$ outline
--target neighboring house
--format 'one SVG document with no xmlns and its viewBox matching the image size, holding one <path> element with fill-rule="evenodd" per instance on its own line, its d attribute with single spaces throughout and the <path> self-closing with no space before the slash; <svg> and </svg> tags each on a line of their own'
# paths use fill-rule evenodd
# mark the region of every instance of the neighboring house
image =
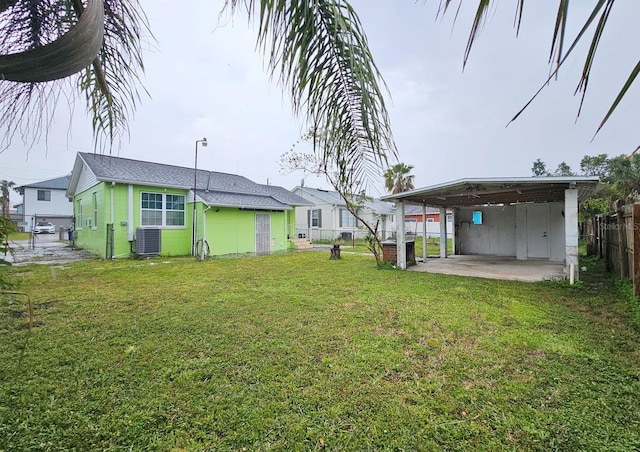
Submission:
<svg viewBox="0 0 640 452">
<path fill-rule="evenodd" d="M 405 208 L 405 232 L 410 235 L 422 236 L 424 231 L 424 226 L 423 221 L 426 220 L 426 229 L 427 237 L 439 236 L 440 232 L 440 210 L 434 207 L 426 206 L 423 213 L 423 206 L 407 205 Z M 453 213 L 447 210 L 446 219 L 448 223 L 448 227 L 450 234 L 452 229 Z"/>
<path fill-rule="evenodd" d="M 201 254 L 203 242 L 211 255 L 267 254 L 295 247 L 289 240 L 295 229 L 295 206 L 308 203 L 284 188 L 257 184 L 242 176 L 163 164 L 79 152 L 76 158 L 67 194 L 74 200 L 76 245 L 105 258 L 118 258 L 139 255 L 180 255 Z M 194 182 L 196 186 L 194 205 Z"/>
<path fill-rule="evenodd" d="M 574 176 L 568 177 L 496 178 L 464 179 L 386 196 L 382 199 L 395 202 L 397 212 L 403 212 L 408 205 L 439 207 L 441 213 L 450 210 L 453 214 L 453 228 L 446 222 L 446 229 L 453 229 L 455 254 L 513 257 L 519 260 L 538 259 L 564 263 L 567 275 L 573 269 L 575 277 L 578 272 L 578 203 L 585 201 L 598 187 L 599 177 Z M 406 260 L 403 231 L 398 227 L 398 266 L 406 269 Z M 446 241 L 441 240 L 440 257 L 447 257 Z"/>
<path fill-rule="evenodd" d="M 313 240 L 332 240 L 338 238 L 345 240 L 365 237 L 368 232 L 346 208 L 346 204 L 338 192 L 307 187 L 295 187 L 292 192 L 310 202 L 310 206 L 296 207 L 296 232 L 299 237 L 309 238 Z M 358 208 L 358 215 L 365 221 L 371 225 L 378 223 L 378 230 L 380 237 L 384 239 L 391 236 L 395 233 L 395 210 L 393 204 L 365 197 Z"/>
<path fill-rule="evenodd" d="M 66 195 L 67 189 L 69 185 L 70 175 L 31 184 L 15 187 L 22 197 L 22 203 L 18 205 L 18 211 L 22 213 L 22 219 L 17 225 L 26 232 L 31 232 L 34 225 L 39 221 L 48 221 L 54 224 L 57 230 L 61 228 L 65 229 L 71 227 L 73 223 L 73 205 L 70 199 Z"/>
</svg>

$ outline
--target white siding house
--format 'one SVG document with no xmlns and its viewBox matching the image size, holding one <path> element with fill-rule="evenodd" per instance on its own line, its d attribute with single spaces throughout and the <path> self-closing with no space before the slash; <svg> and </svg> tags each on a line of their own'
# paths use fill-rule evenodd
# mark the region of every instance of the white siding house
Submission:
<svg viewBox="0 0 640 452">
<path fill-rule="evenodd" d="M 292 191 L 297 195 L 309 201 L 312 205 L 296 207 L 296 233 L 299 238 L 307 238 L 313 240 L 333 240 L 339 238 L 346 240 L 365 237 L 369 231 L 347 210 L 345 202 L 337 192 L 328 190 L 306 187 L 295 187 Z M 358 215 L 370 225 L 374 225 L 378 222 L 378 235 L 383 239 L 394 235 L 396 230 L 395 219 L 395 209 L 392 203 L 383 202 L 378 199 L 364 198 L 358 209 Z"/>
<path fill-rule="evenodd" d="M 48 221 L 56 225 L 56 231 L 60 228 L 67 228 L 73 225 L 73 204 L 65 194 L 69 184 L 70 176 L 65 176 L 57 178 L 22 186 L 17 188 L 22 197 L 22 220 L 17 224 L 27 232 L 31 232 L 33 225 L 39 221 Z"/>
</svg>

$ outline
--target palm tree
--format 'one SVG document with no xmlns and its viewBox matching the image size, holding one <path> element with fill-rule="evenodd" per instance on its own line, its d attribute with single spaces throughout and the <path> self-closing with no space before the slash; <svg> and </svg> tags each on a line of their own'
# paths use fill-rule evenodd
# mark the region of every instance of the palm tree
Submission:
<svg viewBox="0 0 640 452">
<path fill-rule="evenodd" d="M 385 86 L 371 54 L 359 18 L 346 0 L 327 0 L 274 2 L 263 0 L 226 0 L 224 8 L 234 12 L 242 10 L 257 24 L 258 46 L 266 57 L 271 75 L 276 75 L 284 90 L 290 92 L 294 112 L 315 128 L 326 130 L 326 146 L 317 148 L 321 158 L 342 173 L 364 180 L 386 166 L 387 154 L 397 157 L 383 93 Z M 12 136 L 25 130 L 40 130 L 37 125 L 48 124 L 50 111 L 43 107 L 62 92 L 79 88 L 86 99 L 88 112 L 93 118 L 94 137 L 98 143 L 110 145 L 128 132 L 128 120 L 135 108 L 141 86 L 139 77 L 143 70 L 140 42 L 145 35 L 150 35 L 146 18 L 137 0 L 85 0 L 86 7 L 78 0 L 40 0 L 35 8 L 30 0 L 0 0 L 0 24 L 9 37 L 0 41 L 0 72 L 9 72 L 15 65 L 8 54 L 39 49 L 45 43 L 57 43 L 77 24 L 95 3 L 104 3 L 104 42 L 96 57 L 85 56 L 85 67 L 76 77 L 79 82 L 75 85 L 54 80 L 44 83 L 35 83 L 33 78 L 15 78 L 13 82 L 0 75 L 0 114 L 8 128 L 4 143 L 9 143 Z"/>
<path fill-rule="evenodd" d="M 0 183 L 0 207 L 1 209 L 0 216 L 7 218 L 9 217 L 10 205 L 10 188 L 14 187 L 16 183 L 6 180 L 2 180 Z"/>
<path fill-rule="evenodd" d="M 0 0 L 0 22 L 3 34 L 0 40 L 0 114 L 5 124 L 5 134 L 0 148 L 9 146 L 15 134 L 35 144 L 50 125 L 59 98 L 72 102 L 84 97 L 88 114 L 92 119 L 94 138 L 98 147 L 111 146 L 128 134 L 128 121 L 136 107 L 142 88 L 140 80 L 143 70 L 141 40 L 150 33 L 146 18 L 137 0 L 85 0 L 85 4 L 80 0 Z"/>
<path fill-rule="evenodd" d="M 413 179 L 415 175 L 408 175 L 414 167 L 410 165 L 406 165 L 403 163 L 399 163 L 385 171 L 384 176 L 386 189 L 393 194 L 394 194 L 414 189 Z"/>
</svg>

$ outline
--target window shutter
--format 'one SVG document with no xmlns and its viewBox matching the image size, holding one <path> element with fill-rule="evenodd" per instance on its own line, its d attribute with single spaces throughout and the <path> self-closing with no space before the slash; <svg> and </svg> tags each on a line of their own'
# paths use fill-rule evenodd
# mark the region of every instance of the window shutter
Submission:
<svg viewBox="0 0 640 452">
<path fill-rule="evenodd" d="M 339 218 L 339 227 L 342 228 L 343 226 L 343 215 L 344 209 L 340 209 L 339 212 L 340 213 Z"/>
<path fill-rule="evenodd" d="M 318 211 L 318 227 L 321 228 L 322 228 L 322 211 L 320 208 Z"/>
<path fill-rule="evenodd" d="M 307 211 L 307 227 L 311 227 L 311 209 L 310 209 L 308 210 Z"/>
</svg>

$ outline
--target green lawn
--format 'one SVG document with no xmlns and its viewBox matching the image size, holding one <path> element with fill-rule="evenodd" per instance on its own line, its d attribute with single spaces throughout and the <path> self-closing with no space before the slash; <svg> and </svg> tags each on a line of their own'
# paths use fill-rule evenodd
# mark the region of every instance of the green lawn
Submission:
<svg viewBox="0 0 640 452">
<path fill-rule="evenodd" d="M 341 249 L 348 252 L 355 252 L 370 253 L 370 252 L 366 245 L 364 240 L 359 239 L 354 241 L 346 241 L 341 244 Z M 427 242 L 427 255 L 440 255 L 439 238 L 430 238 Z M 415 245 L 415 257 L 422 257 L 422 237 L 413 238 Z M 447 238 L 447 247 L 450 255 L 452 252 L 452 240 Z M 315 244 L 333 244 L 335 241 L 314 241 Z"/>
<path fill-rule="evenodd" d="M 338 261 L 328 261 L 328 253 L 309 252 L 240 259 L 218 259 L 200 263 L 187 259 L 79 263 L 62 267 L 32 266 L 11 269 L 35 302 L 35 327 L 28 333 L 28 310 L 20 297 L 0 299 L 0 450 L 412 450 L 640 450 L 640 339 L 614 281 L 604 274 L 600 265 L 589 261 L 583 285 L 571 287 L 563 283 L 530 284 L 376 269 L 371 256 L 345 255 Z"/>
</svg>

